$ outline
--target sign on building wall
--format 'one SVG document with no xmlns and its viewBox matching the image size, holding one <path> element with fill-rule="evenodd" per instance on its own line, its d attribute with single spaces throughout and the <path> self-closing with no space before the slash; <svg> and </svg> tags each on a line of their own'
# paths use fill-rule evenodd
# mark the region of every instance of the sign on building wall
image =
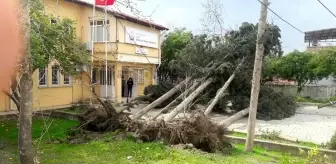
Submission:
<svg viewBox="0 0 336 164">
<path fill-rule="evenodd" d="M 148 49 L 141 47 L 137 46 L 136 49 L 136 54 L 148 55 Z"/>
<path fill-rule="evenodd" d="M 148 32 L 140 30 L 134 28 L 126 27 L 125 30 L 125 42 L 130 44 L 134 44 L 142 46 L 150 47 L 154 48 L 158 48 L 158 35 L 153 33 Z"/>
</svg>

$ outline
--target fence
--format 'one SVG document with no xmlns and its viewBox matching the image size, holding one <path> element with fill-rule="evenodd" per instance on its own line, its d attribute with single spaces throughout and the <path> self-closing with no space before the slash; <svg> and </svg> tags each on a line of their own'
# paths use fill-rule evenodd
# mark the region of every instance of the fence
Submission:
<svg viewBox="0 0 336 164">
<path fill-rule="evenodd" d="M 305 86 L 301 92 L 298 94 L 302 97 L 310 97 L 314 99 L 327 99 L 331 97 L 336 96 L 336 86 Z M 280 91 L 286 94 L 294 96 L 297 94 L 297 86 L 291 85 L 270 85 L 272 88 L 278 91 Z"/>
</svg>

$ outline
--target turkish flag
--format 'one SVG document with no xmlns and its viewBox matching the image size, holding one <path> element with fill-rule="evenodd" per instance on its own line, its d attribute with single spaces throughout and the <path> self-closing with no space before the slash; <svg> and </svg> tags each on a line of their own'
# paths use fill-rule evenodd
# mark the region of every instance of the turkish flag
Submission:
<svg viewBox="0 0 336 164">
<path fill-rule="evenodd" d="M 113 5 L 115 1 L 116 0 L 95 0 L 95 5 L 105 5 L 103 6 Z"/>
</svg>

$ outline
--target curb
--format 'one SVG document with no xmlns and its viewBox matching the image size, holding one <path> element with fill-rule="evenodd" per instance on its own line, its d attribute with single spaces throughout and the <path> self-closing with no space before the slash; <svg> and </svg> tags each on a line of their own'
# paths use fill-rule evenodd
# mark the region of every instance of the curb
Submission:
<svg viewBox="0 0 336 164">
<path fill-rule="evenodd" d="M 323 105 L 323 103 L 319 103 L 305 102 L 296 102 L 297 105 L 306 106 L 316 106 Z"/>
<path fill-rule="evenodd" d="M 254 141 L 254 145 L 262 148 L 269 151 L 277 151 L 292 154 L 290 155 L 301 156 L 306 157 L 308 152 L 312 150 L 312 148 L 308 147 L 290 144 L 279 143 L 268 141 L 261 140 L 255 139 Z M 327 155 L 330 160 L 336 160 L 336 151 L 332 150 L 322 149 L 318 149 L 322 156 Z M 225 136 L 229 139 L 230 139 L 231 142 L 237 144 L 245 144 L 246 138 L 238 137 L 227 135 Z M 302 152 L 303 151 L 306 153 L 302 154 Z"/>
</svg>

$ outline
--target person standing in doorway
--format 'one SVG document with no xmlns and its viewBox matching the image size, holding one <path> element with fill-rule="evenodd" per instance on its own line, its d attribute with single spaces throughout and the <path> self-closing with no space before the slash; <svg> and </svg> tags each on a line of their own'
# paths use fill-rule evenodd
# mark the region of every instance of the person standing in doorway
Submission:
<svg viewBox="0 0 336 164">
<path fill-rule="evenodd" d="M 128 93 L 127 91 L 128 94 L 128 97 L 132 97 L 132 91 L 133 83 L 133 79 L 130 77 L 127 82 Z"/>
</svg>

